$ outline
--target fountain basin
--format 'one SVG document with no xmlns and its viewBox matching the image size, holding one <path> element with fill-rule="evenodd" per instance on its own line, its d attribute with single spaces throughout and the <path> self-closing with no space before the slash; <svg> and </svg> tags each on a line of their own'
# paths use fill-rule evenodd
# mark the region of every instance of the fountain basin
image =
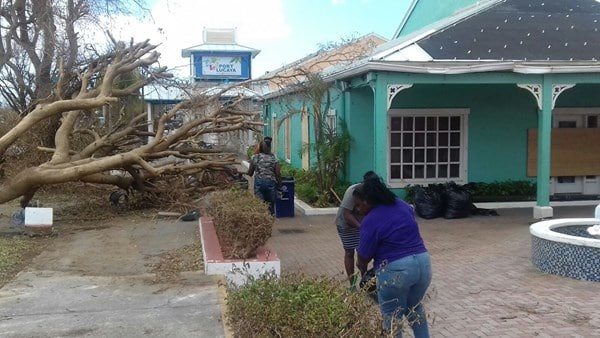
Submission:
<svg viewBox="0 0 600 338">
<path fill-rule="evenodd" d="M 539 270 L 548 273 L 583 280 L 600 282 L 600 239 L 590 235 L 586 230 L 590 226 L 600 224 L 600 219 L 592 218 L 572 218 L 568 219 L 557 219 L 538 222 L 531 225 L 530 230 L 532 237 L 532 262 Z"/>
</svg>

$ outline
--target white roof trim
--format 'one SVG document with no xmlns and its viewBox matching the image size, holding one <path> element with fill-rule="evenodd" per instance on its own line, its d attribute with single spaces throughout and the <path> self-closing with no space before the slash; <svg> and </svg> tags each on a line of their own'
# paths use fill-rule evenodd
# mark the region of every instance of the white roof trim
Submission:
<svg viewBox="0 0 600 338">
<path fill-rule="evenodd" d="M 377 52 L 370 57 L 370 60 L 381 60 L 394 53 L 436 32 L 438 30 L 432 29 L 417 32 L 420 34 L 415 35 L 411 34 L 407 39 L 400 42 L 391 48 L 390 48 Z"/>
<path fill-rule="evenodd" d="M 416 44 L 412 44 L 408 46 L 385 57 L 384 61 L 405 61 L 424 62 L 433 61 L 433 57 L 426 52 L 426 51 Z"/>
<path fill-rule="evenodd" d="M 384 71 L 410 73 L 431 74 L 444 74 L 448 75 L 457 74 L 475 73 L 499 71 L 505 71 L 524 74 L 582 73 L 600 73 L 600 65 L 596 62 L 573 64 L 562 64 L 558 63 L 550 65 L 546 65 L 537 63 L 515 62 L 486 62 L 462 64 L 443 62 L 429 62 L 425 64 L 421 64 L 414 62 L 396 63 L 381 61 L 371 61 L 326 77 L 326 80 L 331 81 L 356 76 L 371 71 Z"/>
<path fill-rule="evenodd" d="M 260 54 L 260 50 L 237 44 L 202 44 L 182 49 L 181 53 L 182 57 L 188 57 L 194 52 L 250 52 L 254 58 L 259 52 Z"/>
</svg>

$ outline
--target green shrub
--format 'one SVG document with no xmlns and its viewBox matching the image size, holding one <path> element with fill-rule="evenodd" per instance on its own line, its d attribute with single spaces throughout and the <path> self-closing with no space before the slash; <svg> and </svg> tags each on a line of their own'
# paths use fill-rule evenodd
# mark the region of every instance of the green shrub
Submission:
<svg viewBox="0 0 600 338">
<path fill-rule="evenodd" d="M 509 180 L 509 181 L 486 183 L 480 183 L 482 182 L 468 184 L 470 185 L 473 196 L 479 197 L 488 197 L 501 196 L 505 197 L 516 196 L 535 196 L 536 192 L 536 184 L 529 181 L 513 181 Z"/>
<path fill-rule="evenodd" d="M 346 191 L 350 186 L 351 184 L 347 182 L 338 182 L 338 183 L 334 189 L 337 195 L 340 199 L 343 199 L 343 197 Z"/>
<path fill-rule="evenodd" d="M 208 214 L 212 216 L 215 228 L 223 251 L 223 255 L 227 258 L 233 258 L 246 259 L 254 256 L 257 248 L 265 244 L 271 235 L 274 219 L 269 213 L 267 204 L 257 198 L 247 190 L 241 190 L 233 189 L 215 192 L 211 196 L 209 202 Z"/>
<path fill-rule="evenodd" d="M 323 278 L 310 278 L 300 275 L 288 275 L 278 279 L 271 277 L 262 278 L 238 288 L 230 289 L 227 300 L 229 323 L 237 337 L 373 337 L 380 335 L 381 321 L 378 308 L 363 292 L 350 292 L 336 280 Z"/>
<path fill-rule="evenodd" d="M 280 162 L 281 173 L 283 177 L 293 177 L 295 181 L 295 192 L 298 198 L 311 205 L 318 207 L 326 207 L 337 206 L 339 205 L 339 201 L 331 199 L 330 193 L 320 192 L 317 183 L 316 173 L 312 170 L 306 170 L 294 168 L 286 162 Z M 334 188 L 335 193 L 342 199 L 345 190 L 349 187 L 349 183 L 340 181 Z"/>
<path fill-rule="evenodd" d="M 295 192 L 298 198 L 303 201 L 309 204 L 315 204 L 319 198 L 319 193 L 317 188 L 315 185 L 308 183 L 301 183 L 297 182 L 295 188 Z"/>
</svg>

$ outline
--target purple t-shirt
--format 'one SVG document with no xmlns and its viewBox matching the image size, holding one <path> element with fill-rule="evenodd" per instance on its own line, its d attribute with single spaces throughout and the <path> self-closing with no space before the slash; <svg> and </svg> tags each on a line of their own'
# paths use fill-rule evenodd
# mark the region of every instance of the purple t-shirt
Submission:
<svg viewBox="0 0 600 338">
<path fill-rule="evenodd" d="M 381 205 L 373 208 L 363 220 L 360 227 L 360 242 L 357 251 L 362 258 L 367 260 L 374 259 L 374 267 L 379 268 L 383 262 L 391 262 L 409 255 L 422 253 L 427 251 L 420 235 L 418 225 L 415 219 L 413 209 L 406 203 L 398 199 L 394 205 Z"/>
</svg>

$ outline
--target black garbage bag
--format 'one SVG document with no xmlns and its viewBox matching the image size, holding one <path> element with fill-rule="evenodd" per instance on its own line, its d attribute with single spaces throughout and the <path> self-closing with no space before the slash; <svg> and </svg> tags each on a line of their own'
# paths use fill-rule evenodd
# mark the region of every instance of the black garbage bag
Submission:
<svg viewBox="0 0 600 338">
<path fill-rule="evenodd" d="M 469 216 L 472 212 L 473 205 L 471 193 L 465 188 L 452 183 L 447 185 L 446 190 L 446 210 L 443 218 L 449 219 L 464 218 Z"/>
<path fill-rule="evenodd" d="M 415 192 L 414 200 L 415 206 L 415 210 L 418 216 L 425 219 L 431 219 L 443 216 L 445 205 L 444 199 L 440 191 L 435 187 L 430 187 L 426 188 L 418 187 Z"/>
</svg>

